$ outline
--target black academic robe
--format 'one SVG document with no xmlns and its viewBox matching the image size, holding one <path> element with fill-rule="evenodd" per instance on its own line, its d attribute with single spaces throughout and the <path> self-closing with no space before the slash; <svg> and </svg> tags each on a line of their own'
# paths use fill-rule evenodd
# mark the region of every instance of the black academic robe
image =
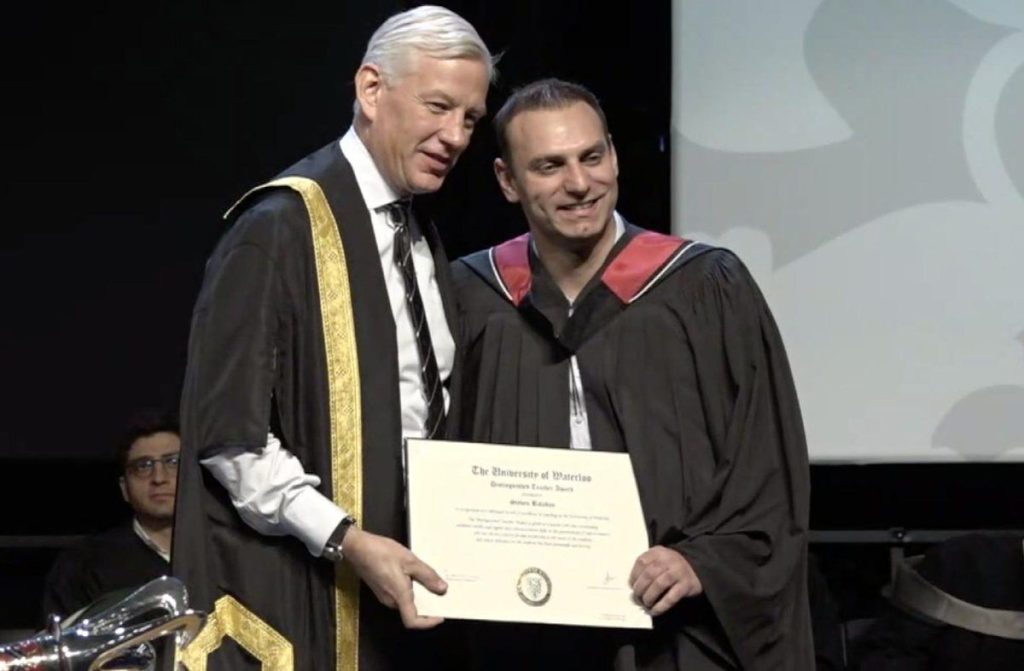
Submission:
<svg viewBox="0 0 1024 671">
<path fill-rule="evenodd" d="M 89 537 L 58 555 L 46 578 L 43 594 L 43 615 L 59 614 L 63 617 L 74 613 L 109 593 L 139 587 L 171 572 L 168 563 L 136 534 L 130 520 L 105 532 Z"/>
<path fill-rule="evenodd" d="M 311 556 L 303 544 L 293 537 L 266 537 L 249 528 L 236 513 L 226 492 L 198 461 L 225 448 L 264 446 L 271 422 L 284 447 L 296 455 L 307 471 L 321 478 L 320 490 L 330 498 L 332 489 L 327 377 L 316 268 L 307 211 L 300 197 L 287 188 L 258 194 L 246 203 L 207 264 L 204 283 L 194 311 L 182 403 L 182 449 L 172 563 L 175 575 L 183 578 L 195 607 L 209 611 L 220 596 L 229 594 L 293 645 L 296 670 L 335 669 L 334 567 L 329 561 Z M 335 141 L 283 173 L 312 178 L 320 185 L 337 220 L 346 257 L 352 297 L 362 411 L 363 514 L 358 524 L 368 531 L 406 543 L 401 452 L 401 427 L 395 328 L 371 223 L 351 168 Z M 360 597 L 360 669 L 370 670 L 407 668 L 406 660 L 430 634 L 404 631 L 397 612 L 384 608 L 364 585 Z M 454 316 L 447 263 L 433 227 L 421 212 L 417 217 L 432 249 L 447 316 Z M 259 668 L 228 640 L 209 657 L 211 669 Z"/>
<path fill-rule="evenodd" d="M 579 296 L 570 318 L 568 303 L 530 248 L 528 235 L 452 263 L 460 316 L 463 365 L 460 382 L 461 407 L 454 419 L 459 437 L 475 441 L 557 447 L 570 445 L 569 359 L 575 355 L 580 370 L 593 449 L 630 453 L 652 546 L 661 544 L 683 553 L 703 583 L 704 596 L 687 599 L 657 619 L 651 633 L 480 624 L 480 666 L 495 669 L 496 659 L 533 668 L 698 669 L 813 669 L 813 655 L 807 602 L 806 553 L 809 495 L 807 449 L 795 389 L 780 336 L 765 301 L 743 264 L 731 253 L 628 226 L 605 265 Z"/>
</svg>

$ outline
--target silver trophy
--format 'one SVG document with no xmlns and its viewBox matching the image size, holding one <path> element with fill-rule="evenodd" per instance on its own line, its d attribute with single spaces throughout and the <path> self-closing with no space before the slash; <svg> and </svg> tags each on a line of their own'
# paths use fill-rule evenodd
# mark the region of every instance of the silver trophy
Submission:
<svg viewBox="0 0 1024 671">
<path fill-rule="evenodd" d="M 0 646 L 0 671 L 104 671 L 123 670 L 151 671 L 157 663 L 157 653 L 154 644 L 182 648 L 195 637 L 205 621 L 205 615 L 188 609 L 187 593 L 183 584 L 177 578 L 161 577 L 133 591 L 110 594 L 61 622 L 55 615 L 47 630 L 25 640 Z M 158 640 L 170 636 L 167 642 Z"/>
</svg>

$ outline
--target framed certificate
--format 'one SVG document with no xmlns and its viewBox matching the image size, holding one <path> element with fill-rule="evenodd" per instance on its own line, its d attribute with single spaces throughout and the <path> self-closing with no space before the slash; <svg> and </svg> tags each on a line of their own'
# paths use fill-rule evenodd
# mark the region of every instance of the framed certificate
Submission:
<svg viewBox="0 0 1024 671">
<path fill-rule="evenodd" d="M 438 597 L 414 582 L 415 603 L 419 614 L 452 618 L 651 629 L 651 616 L 634 600 L 628 582 L 635 560 L 648 549 L 648 540 L 633 471 L 628 454 L 412 439 L 406 442 L 408 508 L 411 550 L 448 581 L 448 593 Z"/>
</svg>

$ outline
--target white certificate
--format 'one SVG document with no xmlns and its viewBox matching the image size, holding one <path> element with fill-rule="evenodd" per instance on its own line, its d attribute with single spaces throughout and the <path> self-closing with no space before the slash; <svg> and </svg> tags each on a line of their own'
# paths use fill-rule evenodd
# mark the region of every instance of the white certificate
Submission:
<svg viewBox="0 0 1024 671">
<path fill-rule="evenodd" d="M 649 546 L 634 474 L 627 454 L 411 439 L 407 441 L 408 506 L 411 550 L 448 581 L 448 593 L 438 597 L 414 582 L 415 604 L 419 614 L 452 618 L 651 629 L 651 618 L 633 599 L 628 580 L 635 561 Z"/>
</svg>

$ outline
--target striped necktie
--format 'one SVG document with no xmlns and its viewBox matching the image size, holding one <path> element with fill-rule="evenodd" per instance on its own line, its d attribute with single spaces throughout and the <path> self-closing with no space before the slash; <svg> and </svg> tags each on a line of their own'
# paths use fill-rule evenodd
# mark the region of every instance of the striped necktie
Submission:
<svg viewBox="0 0 1024 671">
<path fill-rule="evenodd" d="M 423 304 L 418 285 L 413 261 L 409 228 L 409 201 L 395 201 L 384 208 L 395 225 L 394 240 L 394 260 L 401 272 L 405 289 L 406 302 L 410 311 L 420 362 L 420 367 L 424 392 L 427 404 L 426 438 L 433 438 L 443 434 L 445 416 L 444 401 L 441 380 Z"/>
</svg>

